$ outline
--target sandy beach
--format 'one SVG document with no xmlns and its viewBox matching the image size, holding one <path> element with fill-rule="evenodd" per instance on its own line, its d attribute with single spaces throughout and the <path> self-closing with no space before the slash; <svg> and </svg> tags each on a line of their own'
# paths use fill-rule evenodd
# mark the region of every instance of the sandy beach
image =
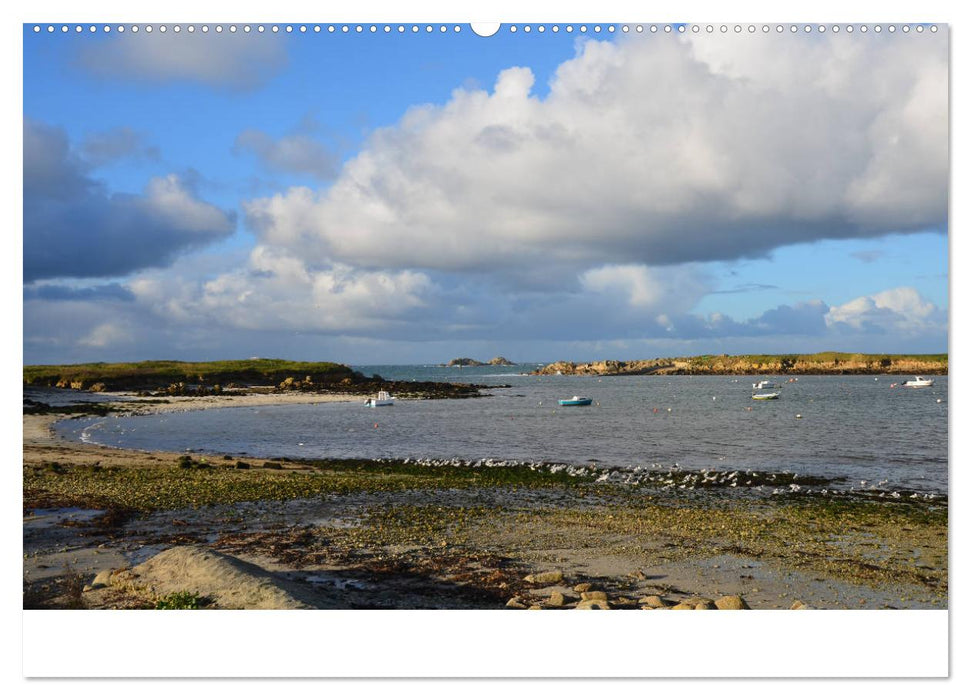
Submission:
<svg viewBox="0 0 971 700">
<path fill-rule="evenodd" d="M 664 609 L 947 608 L 947 507 L 790 499 L 741 501 L 717 494 L 664 496 L 647 489 L 619 487 L 526 470 L 451 468 L 400 462 L 254 460 L 248 463 L 226 455 L 132 451 L 71 442 L 57 437 L 50 428 L 61 414 L 23 416 L 24 516 L 24 606 L 32 608 L 139 608 L 163 606 L 242 608 L 447 608 Z M 131 403 L 133 413 L 202 410 L 216 407 L 359 400 L 351 396 L 298 393 L 173 398 L 166 403 Z"/>
</svg>

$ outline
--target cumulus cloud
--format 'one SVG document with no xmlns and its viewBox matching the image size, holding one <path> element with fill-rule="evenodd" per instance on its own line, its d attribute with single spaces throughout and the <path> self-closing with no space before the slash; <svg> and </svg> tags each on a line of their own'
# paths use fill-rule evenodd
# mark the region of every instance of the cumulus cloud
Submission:
<svg viewBox="0 0 971 700">
<path fill-rule="evenodd" d="M 580 42 L 576 56 L 559 66 L 545 98 L 535 96 L 531 69 L 516 66 L 500 72 L 492 91 L 458 88 L 446 104 L 414 106 L 393 126 L 377 130 L 327 190 L 298 187 L 244 204 L 249 223 L 264 243 L 297 250 L 310 259 L 370 267 L 475 271 L 551 264 L 569 266 L 576 272 L 606 264 L 665 265 L 762 255 L 779 246 L 797 242 L 942 228 L 946 223 L 948 170 L 947 54 L 945 37 L 928 35 L 901 42 L 882 36 L 760 36 L 623 38 L 615 42 Z"/>
<path fill-rule="evenodd" d="M 249 128 L 238 135 L 234 147 L 237 152 L 252 152 L 267 169 L 283 172 L 308 175 L 321 180 L 328 180 L 336 175 L 339 163 L 338 155 L 308 133 L 294 133 L 275 139 L 264 132 Z"/>
<path fill-rule="evenodd" d="M 179 253 L 199 248 L 229 235 L 235 230 L 235 215 L 199 199 L 183 179 L 173 174 L 151 178 L 141 194 L 111 193 L 90 174 L 91 165 L 74 152 L 62 130 L 25 119 L 24 135 L 24 278 L 27 282 L 56 277 L 92 277 L 122 275 L 142 268 L 168 265 Z"/>
<path fill-rule="evenodd" d="M 209 281 L 197 282 L 167 275 L 143 275 L 131 282 L 130 289 L 138 301 L 160 316 L 187 323 L 204 323 L 239 329 L 275 331 L 331 332 L 393 331 L 416 320 L 416 313 L 427 305 L 427 297 L 435 293 L 435 287 L 425 274 L 409 271 L 361 271 L 340 264 L 322 268 L 311 268 L 298 258 L 265 246 L 257 246 L 252 250 L 247 267 L 219 275 Z"/>
<path fill-rule="evenodd" d="M 129 329 L 122 326 L 116 323 L 107 322 L 98 325 L 78 341 L 80 345 L 95 348 L 104 348 L 116 346 L 131 342 L 133 337 Z"/>
<path fill-rule="evenodd" d="M 107 131 L 88 134 L 82 143 L 80 150 L 86 162 L 95 167 L 126 158 L 153 160 L 159 160 L 159 152 L 157 148 L 146 144 L 144 136 L 127 127 L 118 127 Z"/>
<path fill-rule="evenodd" d="M 900 287 L 856 298 L 843 304 L 829 309 L 825 318 L 827 326 L 837 329 L 843 328 L 882 334 L 891 333 L 913 335 L 930 331 L 940 333 L 946 332 L 947 326 L 946 313 L 920 295 L 915 288 L 908 287 Z"/>
<path fill-rule="evenodd" d="M 252 90 L 264 85 L 286 67 L 288 61 L 284 38 L 272 35 L 220 33 L 135 33 L 113 34 L 84 43 L 77 56 L 78 65 L 88 73 L 97 77 L 138 82 L 163 83 L 185 81 L 235 90 Z"/>
</svg>

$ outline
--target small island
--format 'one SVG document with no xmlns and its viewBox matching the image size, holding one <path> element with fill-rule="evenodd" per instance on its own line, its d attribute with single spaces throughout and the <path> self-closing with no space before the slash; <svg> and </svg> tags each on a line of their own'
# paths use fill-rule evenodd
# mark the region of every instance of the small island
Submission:
<svg viewBox="0 0 971 700">
<path fill-rule="evenodd" d="M 452 360 L 444 366 L 451 367 L 468 367 L 489 366 L 514 366 L 516 364 L 501 356 L 497 356 L 486 362 L 482 362 L 471 358 L 461 357 L 463 358 L 456 358 Z"/>
</svg>

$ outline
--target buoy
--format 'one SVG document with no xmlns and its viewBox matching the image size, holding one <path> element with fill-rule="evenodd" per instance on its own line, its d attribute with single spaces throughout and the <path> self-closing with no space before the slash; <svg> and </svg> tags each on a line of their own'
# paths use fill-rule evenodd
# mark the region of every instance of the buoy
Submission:
<svg viewBox="0 0 971 700">
<path fill-rule="evenodd" d="M 800 414 L 796 414 L 795 418 L 800 419 L 802 418 L 802 415 Z"/>
<path fill-rule="evenodd" d="M 378 423 L 374 423 L 374 427 L 375 429 L 378 428 Z"/>
<path fill-rule="evenodd" d="M 939 398 L 935 401 L 938 403 L 942 403 L 942 399 Z"/>
</svg>

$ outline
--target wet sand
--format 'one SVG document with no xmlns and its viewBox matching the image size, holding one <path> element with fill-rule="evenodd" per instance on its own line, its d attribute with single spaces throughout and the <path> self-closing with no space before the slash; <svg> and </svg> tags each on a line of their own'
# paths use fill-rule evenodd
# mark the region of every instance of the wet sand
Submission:
<svg viewBox="0 0 971 700">
<path fill-rule="evenodd" d="M 284 460 L 247 464 L 218 455 L 195 456 L 194 469 L 177 468 L 181 454 L 124 450 L 70 442 L 57 437 L 49 428 L 58 415 L 24 415 L 24 607 L 151 608 L 164 595 L 194 587 L 206 606 L 239 607 L 248 598 L 231 586 L 279 587 L 283 593 L 268 600 L 297 600 L 303 608 L 654 608 L 707 609 L 726 596 L 738 596 L 749 608 L 936 609 L 947 608 L 947 510 L 873 504 L 812 503 L 786 499 L 742 503 L 727 497 L 688 498 L 614 486 L 542 480 L 484 483 L 476 476 L 428 476 L 400 465 L 322 465 Z M 136 405 L 135 411 L 199 410 L 219 406 L 354 400 L 359 397 L 295 394 L 176 398 L 169 403 Z M 171 559 L 185 546 L 196 569 L 152 559 L 166 551 Z M 113 572 L 107 585 L 91 586 L 99 572 Z"/>
</svg>

